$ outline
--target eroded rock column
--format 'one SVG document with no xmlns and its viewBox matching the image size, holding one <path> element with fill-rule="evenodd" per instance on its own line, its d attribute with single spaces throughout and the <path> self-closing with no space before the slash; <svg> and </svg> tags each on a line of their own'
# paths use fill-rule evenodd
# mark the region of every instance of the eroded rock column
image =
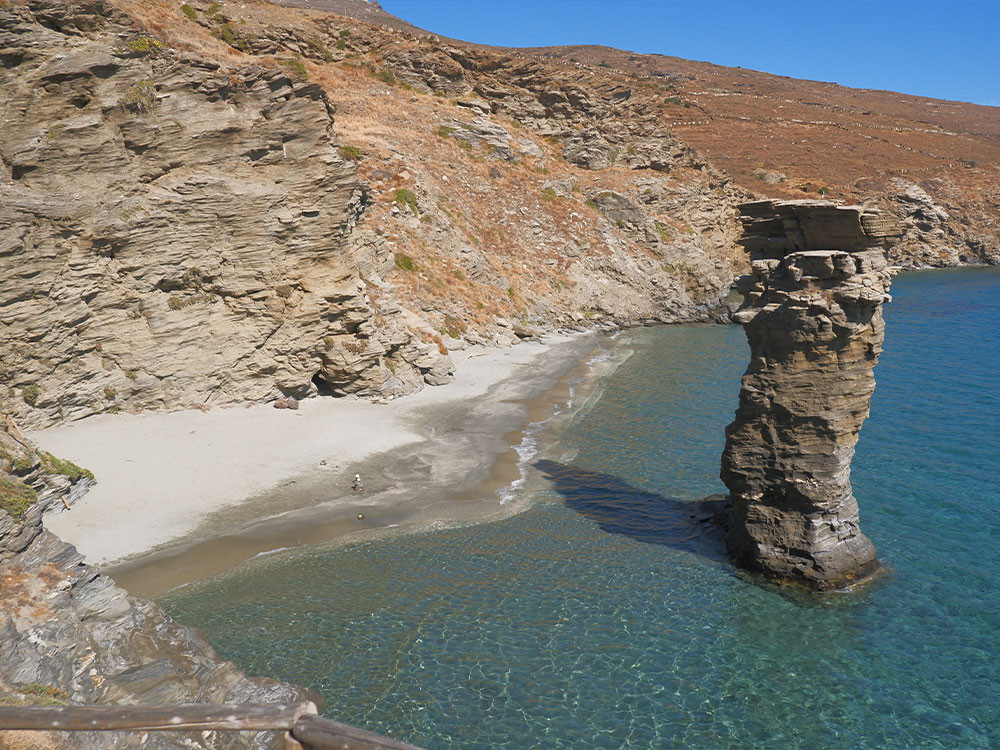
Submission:
<svg viewBox="0 0 1000 750">
<path fill-rule="evenodd" d="M 820 589 L 845 586 L 871 575 L 878 567 L 874 544 L 861 532 L 858 506 L 850 482 L 850 464 L 875 385 L 873 370 L 881 350 L 884 330 L 881 305 L 889 300 L 890 275 L 882 248 L 898 236 L 894 225 L 875 212 L 821 202 L 762 202 L 743 205 L 744 240 L 752 260 L 752 273 L 741 280 L 745 301 L 734 317 L 745 326 L 752 357 L 743 379 L 736 419 L 728 428 L 721 475 L 730 492 L 732 506 L 726 541 L 736 564 L 779 580 L 800 582 Z"/>
</svg>

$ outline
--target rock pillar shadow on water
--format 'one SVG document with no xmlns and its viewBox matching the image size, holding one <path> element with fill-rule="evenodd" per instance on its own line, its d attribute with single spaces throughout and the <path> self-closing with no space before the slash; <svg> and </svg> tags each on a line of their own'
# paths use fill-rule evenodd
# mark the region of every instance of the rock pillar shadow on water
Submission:
<svg viewBox="0 0 1000 750">
<path fill-rule="evenodd" d="M 571 466 L 550 460 L 539 460 L 533 464 L 551 483 L 553 488 L 565 501 L 567 507 L 598 524 L 605 532 L 624 535 L 643 543 L 661 545 L 696 553 L 712 559 L 725 560 L 724 545 L 718 525 L 712 522 L 718 517 L 722 496 L 713 496 L 701 502 L 679 500 L 640 489 L 615 476 Z"/>
<path fill-rule="evenodd" d="M 726 541 L 735 563 L 777 581 L 801 583 L 818 590 L 843 588 L 869 578 L 879 570 L 874 544 L 861 532 L 858 506 L 850 482 L 850 464 L 875 385 L 873 371 L 882 347 L 884 328 L 881 305 L 889 300 L 890 274 L 882 248 L 896 237 L 894 224 L 876 211 L 812 201 L 760 202 L 743 205 L 744 244 L 752 254 L 752 273 L 739 281 L 746 300 L 733 318 L 743 324 L 751 349 L 751 360 L 743 379 L 736 419 L 727 429 L 720 476 L 729 489 L 732 504 Z"/>
</svg>

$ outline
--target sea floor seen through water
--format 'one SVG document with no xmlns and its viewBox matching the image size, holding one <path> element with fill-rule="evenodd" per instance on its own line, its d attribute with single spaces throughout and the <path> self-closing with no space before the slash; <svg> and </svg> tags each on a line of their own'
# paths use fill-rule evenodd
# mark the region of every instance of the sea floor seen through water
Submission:
<svg viewBox="0 0 1000 750">
<path fill-rule="evenodd" d="M 621 335 L 613 346 L 623 359 L 573 415 L 541 436 L 523 481 L 512 491 L 528 510 L 501 521 L 372 541 L 336 544 L 257 559 L 225 574 L 170 592 L 161 602 L 176 618 L 202 628 L 220 652 L 246 670 L 311 687 L 326 698 L 323 714 L 429 748 L 1000 748 L 1000 495 L 996 476 L 1000 452 L 1000 346 L 994 325 L 1000 314 L 1000 272 L 984 268 L 901 274 L 895 281 L 871 416 L 863 428 L 852 475 L 864 532 L 873 540 L 889 573 L 862 591 L 817 597 L 791 595 L 740 578 L 726 561 L 717 532 L 692 518 L 693 501 L 724 489 L 717 477 L 725 426 L 731 421 L 748 352 L 743 333 L 735 326 L 690 325 L 646 329 Z"/>
</svg>

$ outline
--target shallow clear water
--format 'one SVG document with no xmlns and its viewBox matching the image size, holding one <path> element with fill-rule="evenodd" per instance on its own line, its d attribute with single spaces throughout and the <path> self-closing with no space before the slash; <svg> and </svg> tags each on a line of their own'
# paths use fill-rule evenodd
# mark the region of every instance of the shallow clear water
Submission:
<svg viewBox="0 0 1000 750">
<path fill-rule="evenodd" d="M 707 325 L 647 329 L 622 338 L 635 353 L 609 377 L 597 397 L 557 435 L 523 488 L 536 502 L 527 512 L 500 522 L 265 558 L 163 597 L 162 603 L 183 621 L 202 627 L 221 653 L 249 671 L 308 685 L 325 696 L 324 714 L 430 748 L 574 747 L 986 748 L 1000 746 L 1000 496 L 995 477 L 1000 455 L 1000 374 L 996 322 L 1000 316 L 1000 272 L 992 269 L 909 273 L 896 278 L 871 418 L 864 426 L 852 474 L 864 526 L 892 573 L 864 592 L 819 598 L 793 597 L 740 579 L 722 557 L 718 536 L 690 517 L 690 501 L 723 489 L 717 477 L 724 428 L 732 416 L 748 351 L 739 328 Z"/>
</svg>

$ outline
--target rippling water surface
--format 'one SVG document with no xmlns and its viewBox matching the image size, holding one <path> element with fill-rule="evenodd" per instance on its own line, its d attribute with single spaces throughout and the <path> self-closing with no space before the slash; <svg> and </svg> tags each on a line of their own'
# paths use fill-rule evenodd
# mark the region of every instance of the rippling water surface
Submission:
<svg viewBox="0 0 1000 750">
<path fill-rule="evenodd" d="M 724 489 L 717 478 L 724 428 L 732 417 L 748 352 L 741 329 L 706 325 L 649 329 L 623 336 L 618 344 L 634 351 L 586 406 L 552 438 L 519 491 L 535 502 L 528 511 L 500 522 L 265 558 L 169 595 L 162 602 L 175 616 L 203 628 L 222 654 L 249 671 L 311 686 L 326 698 L 325 714 L 431 748 L 661 748 L 1000 748 L 1000 495 L 996 479 L 1000 453 L 1000 274 L 994 269 L 907 273 L 896 278 L 872 415 L 863 430 L 852 474 L 864 526 L 892 573 L 865 592 L 811 599 L 760 587 L 737 577 L 721 555 L 718 536 L 690 517 L 691 501 Z"/>
</svg>

